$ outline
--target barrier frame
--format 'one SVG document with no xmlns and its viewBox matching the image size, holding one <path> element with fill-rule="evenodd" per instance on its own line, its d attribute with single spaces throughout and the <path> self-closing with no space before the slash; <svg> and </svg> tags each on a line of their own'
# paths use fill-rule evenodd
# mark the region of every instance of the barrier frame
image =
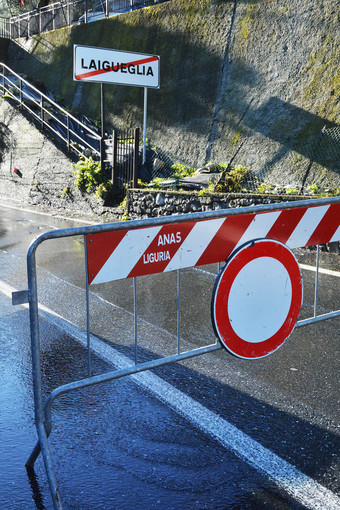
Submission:
<svg viewBox="0 0 340 510">
<path fill-rule="evenodd" d="M 213 344 L 180 353 L 180 268 L 178 272 L 178 320 L 177 324 L 178 338 L 177 353 L 173 355 L 138 364 L 136 356 L 129 367 L 117 369 L 91 377 L 89 301 L 89 287 L 88 276 L 86 276 L 86 311 L 88 363 L 88 377 L 55 388 L 43 404 L 40 353 L 39 312 L 36 255 L 37 248 L 46 240 L 80 236 L 84 236 L 86 275 L 88 266 L 86 246 L 86 236 L 93 234 L 118 231 L 129 231 L 147 227 L 171 225 L 180 223 L 238 216 L 247 214 L 256 215 L 261 213 L 308 207 L 307 208 L 327 205 L 340 204 L 340 197 L 334 197 L 263 205 L 213 211 L 147 219 L 55 230 L 43 233 L 32 242 L 27 253 L 27 266 L 28 290 L 20 291 L 13 293 L 12 300 L 13 304 L 29 303 L 34 401 L 35 413 L 35 421 L 38 437 L 38 441 L 31 454 L 26 464 L 26 468 L 32 468 L 41 451 L 43 458 L 53 503 L 55 510 L 62 510 L 62 504 L 57 481 L 53 465 L 53 461 L 48 439 L 52 429 L 52 419 L 51 414 L 53 402 L 60 396 L 74 390 L 117 379 L 122 377 L 212 352 L 223 348 L 218 340 Z M 319 258 L 319 245 L 317 251 L 314 305 L 314 316 L 297 322 L 295 327 L 300 327 L 324 320 L 340 316 L 340 310 L 317 315 L 317 301 Z M 137 331 L 136 281 L 134 277 L 135 319 L 135 346 L 137 347 L 138 338 Z M 339 226 L 335 233 L 340 232 Z"/>
</svg>

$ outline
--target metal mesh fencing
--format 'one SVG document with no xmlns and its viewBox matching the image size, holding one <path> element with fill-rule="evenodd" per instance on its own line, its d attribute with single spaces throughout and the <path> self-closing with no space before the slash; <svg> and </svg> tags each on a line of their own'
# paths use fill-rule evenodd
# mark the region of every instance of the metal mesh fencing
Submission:
<svg viewBox="0 0 340 510">
<path fill-rule="evenodd" d="M 323 129 L 301 139 L 294 149 L 277 143 L 272 144 L 263 149 L 253 165 L 249 166 L 247 162 L 249 147 L 247 142 L 240 145 L 234 152 L 227 163 L 210 163 L 193 174 L 192 169 L 172 160 L 164 150 L 149 143 L 146 155 L 146 163 L 141 172 L 141 180 L 146 183 L 156 179 L 152 185 L 177 189 L 182 188 L 194 189 L 207 188 L 211 191 L 223 193 L 248 193 L 291 195 L 340 195 L 340 126 L 323 127 Z M 183 178 L 178 176 L 178 166 L 183 166 Z M 166 182 L 165 179 L 171 179 L 176 182 Z M 189 171 L 185 177 L 185 167 Z M 163 183 L 157 182 L 158 178 L 164 181 Z M 197 174 L 207 174 L 201 177 Z"/>
<path fill-rule="evenodd" d="M 251 190 L 268 193 L 309 194 L 328 193 L 339 194 L 340 184 L 340 126 L 325 127 L 322 130 L 302 139 L 295 150 L 282 147 L 275 151 L 267 163 L 253 170 L 254 178 L 250 186 Z"/>
</svg>

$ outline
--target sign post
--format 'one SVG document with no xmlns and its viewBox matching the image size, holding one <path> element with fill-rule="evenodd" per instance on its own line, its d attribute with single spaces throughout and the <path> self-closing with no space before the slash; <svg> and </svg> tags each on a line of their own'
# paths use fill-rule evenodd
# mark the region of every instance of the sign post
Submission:
<svg viewBox="0 0 340 510">
<path fill-rule="evenodd" d="M 107 83 L 130 86 L 144 87 L 144 109 L 143 132 L 143 163 L 145 163 L 146 155 L 146 123 L 147 101 L 147 88 L 160 88 L 159 75 L 159 67 L 160 57 L 156 55 L 150 55 L 111 49 L 78 45 L 74 45 L 74 62 L 73 79 L 76 81 L 83 81 L 99 83 Z"/>
<path fill-rule="evenodd" d="M 148 91 L 147 87 L 144 87 L 144 106 L 143 125 L 143 165 L 145 164 L 146 158 L 146 137 L 147 113 L 147 91 Z"/>
</svg>

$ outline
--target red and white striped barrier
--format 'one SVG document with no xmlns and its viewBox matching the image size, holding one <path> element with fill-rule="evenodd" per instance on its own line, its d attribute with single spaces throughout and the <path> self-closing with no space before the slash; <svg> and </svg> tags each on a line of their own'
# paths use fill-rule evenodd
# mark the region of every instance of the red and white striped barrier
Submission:
<svg viewBox="0 0 340 510">
<path fill-rule="evenodd" d="M 96 284 L 144 275 L 157 273 L 218 262 L 226 261 L 230 254 L 248 241 L 259 239 L 273 239 L 285 244 L 289 249 L 340 241 L 340 203 L 322 205 L 297 207 L 289 209 L 275 210 L 267 212 L 251 213 L 235 215 L 195 221 L 188 221 L 134 229 L 124 229 L 87 235 L 88 278 L 89 284 Z"/>
</svg>

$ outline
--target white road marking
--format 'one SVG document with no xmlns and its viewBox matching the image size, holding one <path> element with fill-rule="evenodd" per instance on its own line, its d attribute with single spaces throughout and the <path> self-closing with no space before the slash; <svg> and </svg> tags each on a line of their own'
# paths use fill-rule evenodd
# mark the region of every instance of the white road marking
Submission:
<svg viewBox="0 0 340 510">
<path fill-rule="evenodd" d="M 322 274 L 326 274 L 331 276 L 340 277 L 340 271 L 331 270 L 324 268 L 320 268 L 319 266 L 319 273 Z M 199 267 L 192 267 L 191 270 L 202 272 L 206 274 L 210 275 L 216 278 L 218 274 L 211 271 L 206 270 L 202 269 Z M 305 264 L 299 263 L 300 268 L 306 270 L 314 272 L 316 272 L 316 267 Z M 223 267 L 223 263 L 222 266 L 220 267 Z"/>
<path fill-rule="evenodd" d="M 68 217 L 57 214 L 51 214 L 51 212 L 45 212 L 37 210 L 6 204 L 0 203 L 0 207 L 6 208 L 8 209 L 20 211 L 22 213 L 26 212 L 30 214 L 35 215 L 48 216 L 48 217 L 77 223 L 81 223 L 85 225 L 96 225 L 101 223 L 99 221 L 95 222 L 88 220 L 84 220 L 77 218 Z M 58 229 L 58 227 L 50 226 L 51 229 Z M 4 197 L 0 197 L 0 199 Z"/>
<path fill-rule="evenodd" d="M 227 449 L 269 478 L 296 500 L 311 510 L 340 510 L 340 499 L 334 493 L 303 473 L 294 466 L 263 446 L 223 418 L 194 400 L 184 393 L 151 372 L 149 371 L 130 376 L 135 382 L 151 392 L 202 431 L 216 439 Z M 100 358 L 107 361 L 118 369 L 130 366 L 134 362 L 91 334 L 91 348 Z M 86 348 L 87 342 L 86 332 L 62 318 L 44 306 L 40 306 L 41 313 L 47 320 L 79 342 Z M 14 288 L 4 282 L 0 281 L 0 291 L 10 298 Z M 19 305 L 27 308 L 28 305 Z"/>
<path fill-rule="evenodd" d="M 323 268 L 319 268 L 319 271 L 317 271 L 321 274 L 326 274 L 331 276 L 340 277 L 340 271 L 331 270 Z M 311 266 L 304 264 L 299 263 L 299 264 L 302 269 L 311 271 L 316 272 L 316 268 L 315 266 Z"/>
</svg>

